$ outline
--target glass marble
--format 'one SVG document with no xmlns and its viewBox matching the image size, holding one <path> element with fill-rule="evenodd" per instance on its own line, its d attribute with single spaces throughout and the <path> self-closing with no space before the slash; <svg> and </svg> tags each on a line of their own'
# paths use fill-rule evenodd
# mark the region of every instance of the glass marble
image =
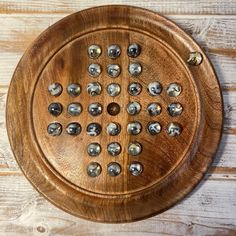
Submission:
<svg viewBox="0 0 236 236">
<path fill-rule="evenodd" d="M 135 121 L 130 123 L 127 125 L 127 130 L 128 134 L 136 135 L 140 133 L 142 129 L 142 126 L 140 122 Z"/>
<path fill-rule="evenodd" d="M 142 90 L 142 88 L 141 84 L 134 82 L 130 84 L 129 83 L 128 90 L 129 94 L 133 96 L 136 96 L 140 94 Z"/>
<path fill-rule="evenodd" d="M 80 134 L 81 132 L 81 126 L 80 124 L 76 122 L 71 122 L 73 123 L 69 123 L 66 128 L 66 130 L 67 134 L 75 136 L 76 135 Z"/>
<path fill-rule="evenodd" d="M 113 58 L 111 59 L 115 59 L 119 57 L 121 53 L 121 49 L 120 49 L 119 45 L 113 44 L 109 46 L 107 51 L 108 57 Z"/>
<path fill-rule="evenodd" d="M 180 115 L 182 113 L 183 109 L 182 105 L 179 103 L 171 103 L 168 107 L 167 109 L 169 114 L 170 115 L 174 117 Z"/>
<path fill-rule="evenodd" d="M 128 146 L 128 151 L 129 155 L 135 156 L 139 155 L 142 151 L 142 147 L 140 143 L 136 142 L 131 142 Z"/>
<path fill-rule="evenodd" d="M 115 97 L 113 96 L 118 96 L 120 93 L 121 89 L 119 84 L 115 83 L 112 83 L 108 85 L 107 88 L 107 92 L 110 96 Z"/>
<path fill-rule="evenodd" d="M 141 105 L 137 102 L 130 102 L 127 106 L 127 111 L 130 115 L 134 115 L 138 114 L 141 110 Z"/>
<path fill-rule="evenodd" d="M 135 76 L 139 76 L 137 75 L 141 74 L 142 70 L 142 67 L 140 63 L 135 62 L 130 64 L 129 65 L 128 70 L 130 74 L 130 75 Z"/>
<path fill-rule="evenodd" d="M 101 73 L 102 70 L 100 64 L 90 64 L 88 68 L 88 72 L 90 76 L 94 77 L 98 77 Z"/>
<path fill-rule="evenodd" d="M 118 176 L 121 172 L 121 167 L 118 163 L 114 162 L 112 162 L 108 164 L 107 169 L 108 174 L 113 177 Z"/>
<path fill-rule="evenodd" d="M 77 115 L 81 114 L 82 110 L 82 107 L 80 103 L 72 103 L 68 105 L 67 110 L 68 114 L 70 114 L 72 116 L 79 116 Z"/>
<path fill-rule="evenodd" d="M 107 133 L 112 136 L 115 136 L 119 134 L 121 129 L 121 127 L 118 123 L 114 122 L 112 122 L 108 124 L 107 127 Z"/>
<path fill-rule="evenodd" d="M 121 71 L 120 66 L 117 64 L 110 64 L 109 66 L 108 64 L 107 71 L 108 75 L 113 78 L 115 78 L 119 76 Z"/>
<path fill-rule="evenodd" d="M 128 56 L 134 58 L 140 55 L 141 51 L 141 49 L 140 45 L 137 44 L 137 43 L 133 43 L 129 45 L 127 51 Z"/>
<path fill-rule="evenodd" d="M 48 88 L 48 92 L 53 96 L 59 96 L 61 94 L 63 89 L 61 84 L 57 83 L 53 83 L 49 85 Z"/>
<path fill-rule="evenodd" d="M 90 123 L 87 127 L 87 134 L 90 136 L 97 136 L 101 133 L 102 129 L 101 125 L 97 123 Z"/>
<path fill-rule="evenodd" d="M 73 97 L 74 97 L 78 96 L 81 92 L 81 86 L 79 84 L 73 83 L 69 85 L 68 84 L 67 90 L 68 94 Z"/>
<path fill-rule="evenodd" d="M 180 85 L 176 83 L 172 83 L 168 85 L 167 90 L 167 94 L 171 97 L 176 97 L 180 95 L 182 91 L 182 89 Z"/>
<path fill-rule="evenodd" d="M 88 54 L 90 58 L 95 59 L 96 59 L 101 55 L 102 51 L 101 47 L 99 45 L 93 44 L 94 45 L 90 45 L 88 48 Z"/>
<path fill-rule="evenodd" d="M 121 148 L 120 144 L 116 142 L 111 142 L 113 143 L 109 143 L 107 147 L 107 149 L 108 153 L 112 156 L 116 156 L 120 154 L 121 152 Z"/>
<path fill-rule="evenodd" d="M 100 95 L 102 90 L 101 85 L 97 82 L 92 82 L 88 84 L 87 87 L 87 91 L 91 96 L 95 96 Z"/>
<path fill-rule="evenodd" d="M 90 156 L 95 157 L 93 156 L 98 156 L 101 152 L 101 147 L 99 143 L 90 143 L 87 148 L 87 152 Z"/>
<path fill-rule="evenodd" d="M 160 133 L 161 131 L 161 126 L 159 122 L 150 122 L 147 126 L 147 130 L 151 135 L 155 135 Z"/>
<path fill-rule="evenodd" d="M 156 116 L 160 114 L 162 109 L 160 105 L 161 104 L 156 103 L 152 103 L 148 105 L 147 110 L 150 116 Z"/>
<path fill-rule="evenodd" d="M 92 177 L 96 177 L 100 175 L 102 170 L 102 168 L 100 164 L 96 162 L 91 162 L 87 167 L 87 172 L 88 176 Z"/>
<path fill-rule="evenodd" d="M 88 108 L 88 110 L 89 114 L 93 116 L 97 116 L 101 114 L 103 109 L 102 105 L 99 103 L 91 103 Z"/>
<path fill-rule="evenodd" d="M 62 130 L 62 125 L 60 123 L 56 122 L 52 123 L 50 123 L 47 128 L 47 131 L 49 135 L 54 136 L 59 136 L 61 134 Z"/>
<path fill-rule="evenodd" d="M 48 106 L 48 110 L 50 114 L 54 116 L 58 116 L 62 113 L 62 109 L 63 109 L 61 104 L 59 103 L 52 103 Z"/>
<path fill-rule="evenodd" d="M 201 53 L 199 52 L 190 52 L 189 55 L 188 61 L 187 59 L 188 64 L 195 66 L 196 66 L 200 65 L 203 59 L 203 57 Z"/>
<path fill-rule="evenodd" d="M 162 91 L 162 87 L 160 83 L 156 81 L 154 82 L 152 82 L 148 84 L 148 91 L 151 96 L 155 96 L 159 95 Z"/>
<path fill-rule="evenodd" d="M 143 167 L 141 163 L 139 162 L 132 162 L 129 166 L 129 172 L 134 176 L 139 176 L 143 171 Z"/>
<path fill-rule="evenodd" d="M 182 126 L 181 128 L 180 124 L 173 122 L 175 123 L 169 123 L 167 127 L 167 133 L 170 135 L 168 136 L 174 137 L 180 135 L 182 131 Z"/>
</svg>

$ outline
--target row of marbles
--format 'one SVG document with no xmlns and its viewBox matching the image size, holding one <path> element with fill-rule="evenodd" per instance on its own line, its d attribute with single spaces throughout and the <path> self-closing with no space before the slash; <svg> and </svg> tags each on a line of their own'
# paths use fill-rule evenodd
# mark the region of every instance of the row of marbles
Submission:
<svg viewBox="0 0 236 236">
<path fill-rule="evenodd" d="M 89 46 L 88 45 L 87 53 L 88 51 L 88 56 L 92 59 L 97 59 L 102 55 L 102 51 L 103 51 L 101 46 L 97 44 L 93 44 Z M 120 57 L 121 53 L 121 47 L 117 44 L 112 44 L 107 47 L 107 56 L 112 59 L 116 59 L 116 58 Z M 128 45 L 127 50 L 127 55 L 132 58 L 135 58 L 139 56 L 141 52 L 141 47 L 139 44 L 135 43 L 132 43 Z"/>
<path fill-rule="evenodd" d="M 102 171 L 102 169 L 101 165 L 97 162 L 91 162 L 87 167 L 87 172 L 88 176 L 92 177 L 96 177 L 100 175 Z M 122 169 L 120 164 L 116 162 L 110 162 L 107 166 L 107 172 L 109 176 L 115 177 L 121 174 Z M 135 161 L 128 165 L 128 171 L 134 176 L 139 176 L 143 171 L 143 165 L 139 162 Z"/>
<path fill-rule="evenodd" d="M 169 115 L 173 117 L 178 116 L 182 113 L 183 109 L 182 105 L 179 103 L 172 103 L 167 106 L 167 111 Z M 72 116 L 77 116 L 81 114 L 83 110 L 82 105 L 79 103 L 69 103 L 67 107 L 67 113 Z M 90 115 L 95 116 L 101 115 L 103 111 L 103 107 L 100 103 L 97 102 L 89 104 L 87 110 Z M 138 102 L 134 101 L 127 104 L 126 109 L 129 115 L 135 115 L 139 114 L 142 108 L 141 104 Z M 146 110 L 150 116 L 156 116 L 161 114 L 162 110 L 162 108 L 160 104 L 155 102 L 156 103 L 151 103 L 147 105 Z M 61 103 L 55 102 L 57 103 L 51 103 L 48 107 L 48 111 L 51 115 L 55 116 L 59 116 L 62 112 L 63 111 L 63 107 Z M 110 109 L 112 108 L 109 108 L 110 104 L 109 104 L 107 108 L 107 111 L 110 115 Z M 116 105 L 119 106 L 119 104 Z"/>
<path fill-rule="evenodd" d="M 163 90 L 163 87 L 160 82 L 156 81 L 152 81 L 154 82 L 150 82 L 147 86 L 147 90 L 150 96 L 157 96 L 161 94 Z M 98 82 L 92 82 L 87 84 L 87 88 L 86 89 L 89 95 L 93 96 L 100 95 L 102 91 L 102 85 Z M 176 97 L 180 95 L 182 91 L 182 88 L 180 84 L 176 83 L 171 83 L 167 86 L 166 90 L 167 94 L 171 97 Z M 142 91 L 142 85 L 137 82 L 133 82 L 128 85 L 127 91 L 131 96 L 135 96 L 139 95 Z M 110 83 L 106 88 L 107 93 L 111 96 L 114 97 L 119 95 L 121 91 L 121 87 L 120 84 L 116 83 Z M 67 92 L 70 96 L 75 97 L 80 95 L 81 93 L 81 87 L 80 85 L 76 83 L 72 83 L 67 86 Z M 62 93 L 63 89 L 62 85 L 58 83 L 53 83 L 48 86 L 48 90 L 51 96 L 58 96 Z"/>
<path fill-rule="evenodd" d="M 173 137 L 176 136 L 180 135 L 182 131 L 182 128 L 180 124 L 176 122 L 172 122 L 167 125 L 166 130 L 169 136 Z M 91 123 L 89 123 L 86 128 L 86 131 L 87 135 L 92 136 L 96 136 L 100 135 L 102 131 L 102 127 L 99 123 L 95 122 Z M 126 129 L 128 134 L 132 135 L 136 135 L 140 134 L 143 128 L 141 123 L 137 121 L 133 121 L 128 124 Z M 48 125 L 47 130 L 48 134 L 52 136 L 57 136 L 61 135 L 63 129 L 61 124 L 58 122 L 53 122 Z M 70 122 L 66 127 L 66 133 L 69 135 L 75 136 L 80 134 L 82 130 L 81 125 L 77 122 Z M 106 131 L 108 135 L 112 136 L 116 136 L 120 134 L 121 130 L 121 126 L 119 123 L 115 122 L 110 122 L 106 127 Z M 160 123 L 156 121 L 152 121 L 147 124 L 146 128 L 147 132 L 151 135 L 156 135 L 160 133 L 162 129 L 162 127 Z"/>
</svg>

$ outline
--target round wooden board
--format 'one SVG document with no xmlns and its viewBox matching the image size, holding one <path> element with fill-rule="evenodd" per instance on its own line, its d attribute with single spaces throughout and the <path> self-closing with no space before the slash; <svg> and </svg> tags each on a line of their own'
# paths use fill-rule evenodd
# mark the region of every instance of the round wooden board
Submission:
<svg viewBox="0 0 236 236">
<path fill-rule="evenodd" d="M 127 222 L 143 219 L 162 212 L 184 197 L 201 179 L 212 160 L 220 141 L 223 121 L 223 107 L 221 94 L 217 78 L 205 54 L 193 40 L 172 22 L 157 14 L 143 9 L 125 6 L 103 6 L 85 10 L 66 17 L 42 33 L 26 52 L 17 67 L 10 85 L 7 102 L 7 126 L 10 143 L 17 161 L 23 172 L 36 189 L 55 205 L 72 214 L 90 220 L 104 222 Z M 102 132 L 94 138 L 86 133 L 87 125 L 93 122 L 101 124 Z M 102 88 L 101 94 L 97 96 L 90 96 L 86 89 L 89 82 L 99 82 Z M 95 141 L 101 145 L 101 153 L 93 158 L 87 154 L 87 145 Z M 77 116 L 70 116 L 67 111 L 67 105 L 74 102 L 80 102 L 83 111 Z M 62 133 L 58 136 L 48 135 L 47 128 L 51 122 L 59 122 L 62 126 Z M 137 135 L 127 134 L 127 124 L 137 120 L 142 126 L 142 131 Z M 107 49 L 111 44 L 118 44 L 122 50 L 120 56 L 115 59 L 108 58 Z M 75 136 L 67 135 L 66 128 L 70 122 L 78 122 L 81 126 L 81 133 Z M 97 59 L 90 59 L 87 50 L 91 44 L 98 44 L 103 51 Z M 63 113 L 56 117 L 48 113 L 48 105 L 57 102 L 62 103 Z M 141 46 L 141 54 L 135 58 L 127 56 L 127 48 L 132 42 Z M 162 92 L 157 96 L 151 96 L 147 90 L 149 83 L 158 81 L 162 87 Z M 181 103 L 184 112 L 177 116 L 170 116 L 167 107 L 172 103 Z M 88 74 L 88 66 L 93 63 L 101 64 L 102 73 L 95 79 Z M 109 64 L 118 64 L 122 70 L 118 78 L 111 78 L 106 71 Z M 99 116 L 91 116 L 88 111 L 88 105 L 95 102 L 102 104 L 103 110 Z M 73 97 L 66 92 L 67 86 L 72 83 L 79 83 L 82 91 L 79 96 Z M 168 96 L 167 89 L 171 83 L 178 83 L 182 89 L 181 95 L 175 97 Z M 97 162 L 101 167 L 101 173 L 95 177 L 88 176 L 87 167 L 92 162 Z M 112 142 L 119 142 L 122 152 L 116 156 L 111 156 L 107 151 L 107 145 Z M 143 150 L 138 156 L 133 156 L 128 153 L 128 145 L 133 142 L 139 142 Z M 112 98 L 105 89 L 110 83 L 120 84 L 121 91 L 119 95 Z M 110 122 L 117 122 L 122 129 L 117 136 L 108 135 L 106 128 Z M 158 135 L 150 135 L 146 128 L 149 122 L 159 122 L 162 128 Z M 138 82 L 142 88 L 140 95 L 132 96 L 126 91 L 131 82 Z M 136 115 L 128 114 L 126 108 L 129 102 L 139 102 L 142 110 Z M 191 52 L 199 52 L 202 56 L 202 62 L 198 65 L 190 65 L 187 60 Z M 178 123 L 182 129 L 181 134 L 172 138 L 168 133 L 169 123 Z M 139 76 L 132 76 L 128 71 L 129 64 L 139 62 L 143 69 Z M 60 83 L 63 89 L 59 96 L 52 96 L 48 91 L 48 86 L 53 83 Z M 116 176 L 108 175 L 107 166 L 113 162 L 119 163 L 121 170 L 120 174 Z M 158 103 L 162 109 L 159 115 L 151 117 L 146 108 L 151 103 Z M 135 177 L 128 169 L 133 162 L 139 162 L 143 167 L 142 173 Z M 107 112 L 108 105 L 114 102 L 120 105 L 120 112 L 114 117 Z"/>
</svg>

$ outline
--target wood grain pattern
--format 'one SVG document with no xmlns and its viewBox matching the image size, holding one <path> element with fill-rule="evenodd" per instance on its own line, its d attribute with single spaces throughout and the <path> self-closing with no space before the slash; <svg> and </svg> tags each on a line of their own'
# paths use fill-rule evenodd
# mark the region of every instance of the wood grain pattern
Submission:
<svg viewBox="0 0 236 236">
<path fill-rule="evenodd" d="M 117 235 L 235 235 L 236 230 L 235 203 L 236 189 L 235 191 L 236 165 L 236 134 L 235 130 L 236 122 L 236 104 L 235 81 L 236 65 L 234 53 L 236 49 L 235 15 L 224 15 L 233 13 L 236 6 L 235 1 L 217 2 L 207 2 L 209 8 L 198 8 L 202 3 L 198 1 L 190 1 L 198 7 L 176 7 L 175 2 L 163 2 L 160 9 L 160 1 L 153 2 L 149 1 L 134 1 L 130 4 L 146 7 L 164 14 L 175 14 L 167 16 L 181 25 L 184 30 L 192 35 L 205 49 L 215 68 L 223 90 L 225 111 L 225 120 L 223 141 L 212 166 L 203 182 L 192 195 L 175 207 L 160 215 L 141 222 L 118 225 L 91 223 L 69 215 L 51 205 L 36 192 L 22 175 L 12 155 L 7 138 L 5 124 L 5 101 L 9 83 L 16 65 L 26 48 L 43 30 L 66 15 L 88 7 L 92 4 L 101 4 L 94 1 L 86 2 L 79 1 L 78 5 L 60 1 L 55 2 L 51 9 L 49 5 L 50 1 L 45 2 L 39 1 L 25 1 L 24 3 L 17 1 L 2 1 L 0 19 L 1 24 L 0 73 L 0 167 L 1 182 L 0 187 L 1 204 L 0 235 L 102 235 L 108 235 L 112 233 Z M 58 5 L 61 11 L 66 13 L 58 14 Z M 192 13 L 206 15 L 187 15 Z M 218 13 L 222 15 L 209 15 Z"/>
</svg>

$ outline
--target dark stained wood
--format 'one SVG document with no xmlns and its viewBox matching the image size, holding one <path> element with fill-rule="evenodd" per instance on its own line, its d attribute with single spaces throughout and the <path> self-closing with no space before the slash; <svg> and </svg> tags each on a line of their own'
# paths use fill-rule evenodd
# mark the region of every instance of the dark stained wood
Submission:
<svg viewBox="0 0 236 236">
<path fill-rule="evenodd" d="M 108 222 L 126 222 L 142 219 L 165 210 L 189 193 L 200 180 L 211 162 L 220 140 L 222 125 L 222 99 L 217 79 L 211 66 L 205 55 L 196 43 L 172 22 L 152 12 L 138 8 L 123 6 L 106 6 L 82 11 L 65 18 L 44 32 L 25 53 L 16 70 L 9 89 L 7 105 L 7 127 L 11 145 L 15 156 L 23 172 L 33 185 L 50 201 L 67 212 L 90 220 Z M 82 133 L 76 137 L 70 137 L 63 132 L 59 137 L 48 137 L 46 130 L 48 124 L 53 121 L 61 122 L 64 129 L 69 122 L 76 121 L 82 125 Z M 86 86 L 89 81 L 97 81 L 103 85 L 102 95 L 90 98 L 86 91 Z M 166 106 L 173 101 L 179 101 L 183 106 L 184 110 L 181 116 L 173 118 L 167 114 Z M 66 115 L 66 106 L 73 101 L 80 102 L 84 108 L 82 114 L 74 118 Z M 166 93 L 166 88 L 170 82 L 179 82 L 184 90 L 178 98 L 169 98 Z M 126 135 L 127 123 L 133 120 L 141 121 L 144 130 L 137 136 Z M 92 161 L 98 161 L 103 169 L 102 174 L 95 178 L 88 177 L 86 171 L 87 164 Z M 156 80 L 162 83 L 163 91 L 159 97 L 150 97 L 146 90 L 148 83 Z M 184 129 L 180 137 L 168 137 L 166 130 L 168 122 L 179 122 Z M 87 124 L 96 121 L 103 126 L 102 135 L 92 138 L 85 133 Z M 128 142 L 138 140 L 143 146 L 143 153 L 135 158 L 127 154 Z M 164 129 L 158 136 L 150 136 L 146 131 L 146 123 L 153 120 L 159 121 Z M 106 56 L 106 46 L 114 43 L 120 44 L 122 53 L 120 57 L 114 61 Z M 137 59 L 130 59 L 125 52 L 130 42 L 138 42 L 143 50 Z M 60 102 L 64 108 L 63 114 L 55 119 L 47 112 L 48 104 L 55 101 Z M 87 143 L 98 141 L 102 147 L 102 152 L 98 157 L 92 158 L 87 155 L 86 150 Z M 131 77 L 127 71 L 128 64 L 133 61 L 141 62 L 144 72 L 137 78 Z M 82 93 L 78 98 L 71 98 L 65 91 L 70 82 L 79 82 L 82 86 Z M 122 153 L 117 157 L 110 157 L 106 151 L 107 143 L 118 140 L 122 147 Z M 106 75 L 106 66 L 113 61 L 121 66 L 122 72 L 118 78 L 112 79 Z M 87 55 L 87 47 L 94 43 L 101 45 L 103 50 L 102 56 L 95 60 L 90 59 Z M 90 116 L 87 111 L 88 104 L 99 101 L 105 107 L 102 115 L 95 117 Z M 106 124 L 113 121 L 118 122 L 122 128 L 120 135 L 115 137 L 107 136 L 105 130 Z M 144 89 L 138 97 L 130 97 L 127 92 L 127 86 L 132 81 L 139 81 Z M 63 85 L 64 91 L 58 98 L 51 97 L 47 92 L 47 86 L 53 82 L 58 82 Z M 138 160 L 144 165 L 144 172 L 136 178 L 127 171 L 129 163 Z M 154 118 L 149 116 L 145 109 L 150 102 L 159 102 L 163 110 L 160 116 Z M 203 55 L 203 62 L 198 66 L 190 66 L 186 63 L 189 52 L 198 51 Z M 87 66 L 95 61 L 102 65 L 103 73 L 97 78 L 88 77 Z M 122 173 L 115 178 L 107 175 L 106 166 L 114 160 L 122 166 Z M 127 114 L 126 107 L 129 101 L 140 101 L 142 108 L 141 113 L 133 117 Z M 113 81 L 121 85 L 121 94 L 115 98 L 109 97 L 105 90 L 107 85 Z M 110 102 L 117 102 L 121 107 L 121 112 L 116 116 L 110 116 L 105 109 Z"/>
</svg>

